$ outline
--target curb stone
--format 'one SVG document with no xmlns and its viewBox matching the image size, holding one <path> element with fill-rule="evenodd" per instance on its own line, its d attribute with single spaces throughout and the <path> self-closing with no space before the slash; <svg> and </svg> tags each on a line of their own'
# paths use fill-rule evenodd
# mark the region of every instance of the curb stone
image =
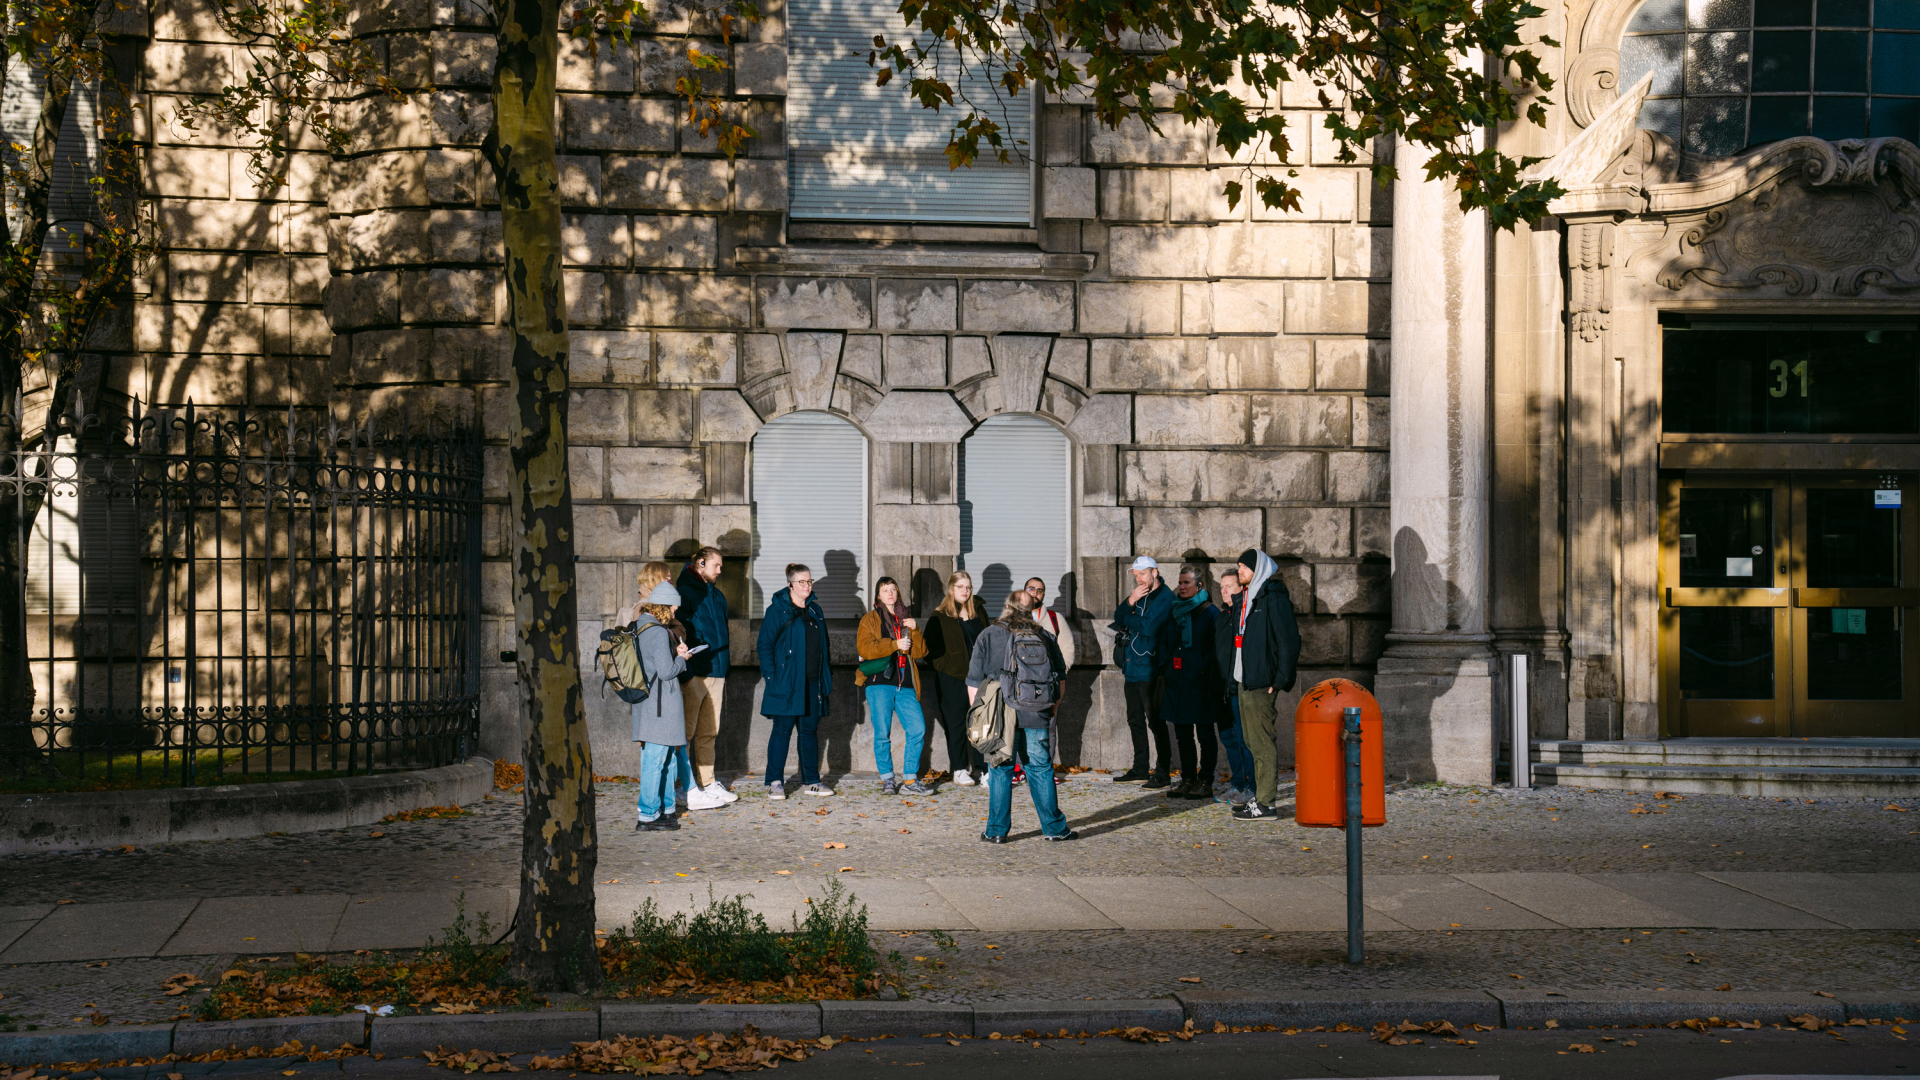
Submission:
<svg viewBox="0 0 1920 1080">
<path fill-rule="evenodd" d="M 599 1038 L 609 1039 L 619 1035 L 643 1035 L 666 1034 L 689 1036 L 736 1029 L 750 1023 L 763 1034 L 787 1038 L 817 1038 L 822 1034 L 821 1005 L 816 1002 L 790 1004 L 711 1005 L 707 1004 L 654 1004 L 608 1005 L 601 1007 Z"/>
<path fill-rule="evenodd" d="M 174 1024 L 131 1026 L 122 1028 L 21 1033 L 0 1033 L 0 1061 L 22 1064 L 33 1062 L 119 1060 L 140 1057 L 161 1057 L 171 1052 Z"/>
<path fill-rule="evenodd" d="M 368 1036 L 366 1015 L 357 1012 L 331 1016 L 302 1016 L 177 1024 L 173 1032 L 172 1052 L 184 1056 L 206 1053 L 231 1046 L 275 1048 L 295 1039 L 306 1045 L 332 1051 L 344 1044 L 364 1047 Z"/>
<path fill-rule="evenodd" d="M 1380 1022 L 1449 1020 L 1457 1026 L 1476 1024 L 1497 1028 L 1503 1026 L 1502 1003 L 1487 991 L 1466 991 L 1354 992 L 1346 993 L 1274 995 L 1208 991 L 1182 991 L 1175 994 L 1198 1029 L 1205 1030 L 1217 1022 L 1233 1026 L 1274 1025 L 1278 1027 L 1331 1027 L 1342 1023 L 1367 1029 Z"/>
<path fill-rule="evenodd" d="M 595 1010 L 534 1013 L 469 1014 L 446 1016 L 435 1015 L 379 1018 L 372 1022 L 368 1050 L 391 1056 L 412 1055 L 446 1046 L 461 1050 L 480 1048 L 501 1052 L 568 1047 L 576 1041 L 593 1041 L 600 1037 L 600 1016 Z"/>
<path fill-rule="evenodd" d="M 1179 1003 L 1171 998 L 1097 1001 L 1005 1001 L 976 1004 L 973 1008 L 973 1032 L 977 1038 L 994 1033 L 1017 1034 L 1023 1031 L 1056 1032 L 1063 1028 L 1074 1034 L 1083 1031 L 1091 1033 L 1117 1028 L 1136 1027 L 1164 1030 L 1180 1028 L 1187 1019 Z"/>
<path fill-rule="evenodd" d="M 573 1043 L 625 1035 L 696 1035 L 753 1025 L 767 1035 L 789 1038 L 889 1035 L 918 1039 L 934 1032 L 972 1035 L 1098 1031 L 1137 1026 L 1157 1030 L 1177 1030 L 1189 1019 L 1204 1032 L 1217 1022 L 1232 1026 L 1369 1027 L 1378 1022 L 1445 1020 L 1505 1029 L 1542 1028 L 1550 1018 L 1566 1028 L 1651 1026 L 1698 1018 L 1784 1023 L 1790 1015 L 1810 1014 L 1837 1024 L 1851 1018 L 1920 1021 L 1920 998 L 1908 991 L 1845 991 L 1830 997 L 1795 992 L 1583 991 L 1562 996 L 1541 991 L 1457 990 L 1276 995 L 1188 990 L 1166 999 L 1094 1001 L 1004 1001 L 974 1005 L 925 1002 L 840 1001 L 771 1005 L 609 1004 L 594 1010 L 367 1018 L 360 1014 L 61 1030 L 0 1034 L 0 1062 L 12 1064 L 101 1061 L 200 1053 L 229 1046 L 274 1048 L 294 1038 L 329 1050 L 347 1042 L 396 1058 L 446 1046 L 499 1052 L 565 1049 Z"/>
<path fill-rule="evenodd" d="M 1644 1026 L 1705 1017 L 1770 1023 L 1784 1022 L 1790 1015 L 1810 1014 L 1828 1021 L 1843 1022 L 1847 1015 L 1841 1002 L 1807 993 L 1781 992 L 1758 992 L 1676 991 L 1652 995 L 1639 991 L 1582 991 L 1577 994 L 1551 995 L 1542 991 L 1497 991 L 1490 992 L 1501 1002 L 1506 1028 L 1543 1028 L 1548 1020 L 1556 1020 L 1561 1027 Z"/>
<path fill-rule="evenodd" d="M 975 1034 L 975 1010 L 973 1006 L 961 1004 L 924 1003 L 911 1001 L 821 1001 L 821 1033 L 834 1036 L 914 1035 L 923 1036 L 935 1032 L 969 1036 Z"/>
</svg>

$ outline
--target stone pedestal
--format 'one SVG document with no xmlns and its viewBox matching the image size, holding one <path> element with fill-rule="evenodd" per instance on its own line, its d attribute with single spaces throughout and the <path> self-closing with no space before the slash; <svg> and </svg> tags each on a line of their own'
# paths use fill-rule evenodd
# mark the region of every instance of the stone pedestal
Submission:
<svg viewBox="0 0 1920 1080">
<path fill-rule="evenodd" d="M 1396 155 L 1391 316 L 1390 516 L 1392 568 L 1392 627 L 1374 686 L 1386 720 L 1389 775 L 1475 784 L 1491 782 L 1496 752 L 1494 659 L 1487 624 L 1487 530 L 1488 508 L 1487 227 L 1483 214 L 1462 214 L 1450 185 L 1423 181 L 1425 150 L 1402 145 Z"/>
</svg>

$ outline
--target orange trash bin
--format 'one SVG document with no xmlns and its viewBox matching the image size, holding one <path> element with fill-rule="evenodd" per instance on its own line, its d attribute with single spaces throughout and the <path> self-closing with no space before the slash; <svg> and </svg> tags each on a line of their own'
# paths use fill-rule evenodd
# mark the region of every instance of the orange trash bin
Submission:
<svg viewBox="0 0 1920 1080">
<path fill-rule="evenodd" d="M 1295 798 L 1296 824 L 1306 827 L 1344 828 L 1346 824 L 1346 755 L 1341 735 L 1344 708 L 1358 706 L 1361 711 L 1361 824 L 1365 827 L 1379 826 L 1385 823 L 1383 722 L 1380 707 L 1369 691 L 1351 680 L 1336 678 L 1319 683 L 1304 694 L 1295 712 L 1296 791 Z"/>
</svg>

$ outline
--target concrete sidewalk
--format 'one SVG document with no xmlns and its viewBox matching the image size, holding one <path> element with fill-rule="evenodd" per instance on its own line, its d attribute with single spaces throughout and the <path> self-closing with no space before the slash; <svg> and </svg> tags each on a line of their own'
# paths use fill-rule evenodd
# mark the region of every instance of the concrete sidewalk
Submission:
<svg viewBox="0 0 1920 1080">
<path fill-rule="evenodd" d="M 1731 930 L 1876 930 L 1920 928 L 1920 873 L 1715 873 L 1624 874 L 1500 873 L 1376 875 L 1365 882 L 1369 931 L 1489 931 L 1680 927 Z M 1295 933 L 1337 931 L 1345 928 L 1344 880 L 1338 877 L 1072 876 L 863 877 L 849 872 L 836 877 L 867 908 L 872 929 L 1018 932 L 1060 930 L 1260 930 Z M 365 894 L 312 894 L 0 906 L 0 965 L 149 957 L 418 947 L 453 921 L 459 891 Z M 644 881 L 610 880 L 597 886 L 600 925 L 621 926 L 649 898 L 667 913 L 704 908 L 709 896 L 749 895 L 748 905 L 782 929 L 826 891 L 829 878 L 815 875 L 706 880 L 678 874 Z M 495 935 L 505 928 L 517 898 L 507 889 L 483 888 L 464 893 L 470 919 L 485 914 Z"/>
</svg>

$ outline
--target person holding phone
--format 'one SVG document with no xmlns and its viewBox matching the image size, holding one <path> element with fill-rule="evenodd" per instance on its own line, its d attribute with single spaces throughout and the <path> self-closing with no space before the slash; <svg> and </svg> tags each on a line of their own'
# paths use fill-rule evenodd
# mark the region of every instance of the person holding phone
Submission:
<svg viewBox="0 0 1920 1080">
<path fill-rule="evenodd" d="M 927 723 L 919 701 L 920 683 L 917 660 L 927 655 L 927 643 L 903 601 L 896 580 L 885 576 L 876 582 L 874 607 L 862 617 L 857 630 L 857 651 L 861 661 L 855 676 L 856 685 L 863 688 L 873 734 L 875 759 L 883 795 L 899 795 L 902 781 L 895 776 L 891 747 L 891 729 L 896 715 L 905 737 L 905 754 L 901 770 L 907 781 L 906 791 L 912 794 L 931 794 L 933 789 L 918 781 Z"/>
<path fill-rule="evenodd" d="M 631 704 L 632 739 L 643 744 L 637 805 L 637 830 L 649 832 L 678 830 L 679 825 L 673 813 L 676 776 L 690 773 L 686 760 L 687 739 L 679 675 L 684 671 L 689 653 L 682 626 L 674 616 L 682 600 L 676 588 L 663 578 L 640 601 L 634 624 L 636 648 L 649 693 L 646 700 Z"/>
</svg>

